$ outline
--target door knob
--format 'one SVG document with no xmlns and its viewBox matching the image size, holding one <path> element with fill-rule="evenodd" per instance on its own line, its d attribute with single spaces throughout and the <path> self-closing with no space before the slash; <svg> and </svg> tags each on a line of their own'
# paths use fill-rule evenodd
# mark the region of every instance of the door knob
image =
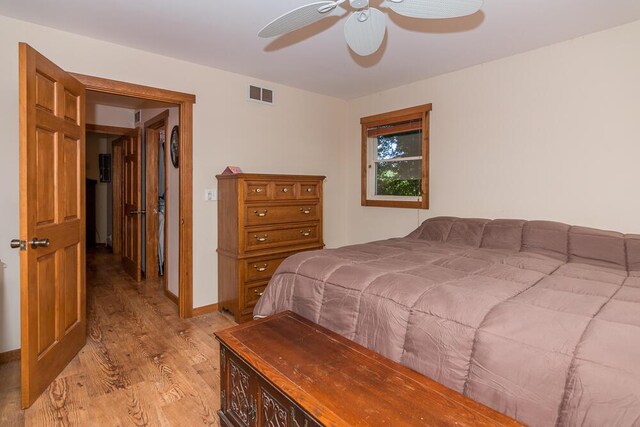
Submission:
<svg viewBox="0 0 640 427">
<path fill-rule="evenodd" d="M 50 241 L 48 238 L 40 239 L 36 238 L 38 237 L 34 237 L 29 243 L 33 249 L 36 249 L 40 247 L 45 247 L 45 248 L 50 246 Z"/>
<path fill-rule="evenodd" d="M 11 248 L 15 249 L 19 249 L 22 251 L 26 250 L 26 241 L 17 239 L 12 239 L 10 245 Z"/>
<path fill-rule="evenodd" d="M 146 213 L 146 211 L 144 210 L 132 210 L 128 213 L 131 215 L 145 215 Z"/>
</svg>

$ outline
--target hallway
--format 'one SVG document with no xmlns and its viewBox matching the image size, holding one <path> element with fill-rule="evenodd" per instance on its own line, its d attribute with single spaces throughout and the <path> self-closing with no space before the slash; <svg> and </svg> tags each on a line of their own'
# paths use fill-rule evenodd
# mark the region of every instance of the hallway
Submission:
<svg viewBox="0 0 640 427">
<path fill-rule="evenodd" d="M 185 320 L 179 318 L 176 305 L 164 296 L 161 282 L 142 282 L 138 287 L 122 269 L 119 258 L 104 252 L 95 252 L 87 254 L 87 307 L 88 329 L 87 344 L 28 411 L 20 410 L 20 364 L 16 362 L 0 365 L 0 426 L 60 425 L 97 426 L 133 425 L 140 426 L 172 426 L 219 425 L 216 412 L 219 406 L 219 367 L 218 346 L 212 332 L 232 326 L 233 322 L 217 312 Z"/>
</svg>

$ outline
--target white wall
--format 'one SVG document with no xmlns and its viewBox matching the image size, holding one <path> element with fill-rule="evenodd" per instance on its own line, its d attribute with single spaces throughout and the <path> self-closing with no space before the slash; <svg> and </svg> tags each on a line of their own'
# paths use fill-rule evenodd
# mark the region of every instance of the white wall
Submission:
<svg viewBox="0 0 640 427">
<path fill-rule="evenodd" d="M 112 126 L 130 128 L 134 128 L 134 110 L 126 108 L 97 104 L 95 104 L 86 106 L 86 114 L 85 119 L 87 124 L 96 124 L 106 126 Z"/>
<path fill-rule="evenodd" d="M 640 25 L 640 21 L 627 25 L 361 98 L 351 103 L 348 133 L 348 236 L 351 243 L 407 234 L 426 218 L 441 215 L 468 217 L 546 219 L 625 232 L 640 233 L 640 166 Z M 431 117 L 430 210 L 360 207 L 360 117 L 426 103 L 434 103 Z"/>
<path fill-rule="evenodd" d="M 4 132 L 0 145 L 4 151 L 0 161 L 0 181 L 7 183 L 0 192 L 1 211 L 0 232 L 0 258 L 7 266 L 0 270 L 0 352 L 19 348 L 19 252 L 8 249 L 8 241 L 19 234 L 18 157 L 18 41 L 25 41 L 66 70 L 196 94 L 198 103 L 194 106 L 194 248 L 194 307 L 217 303 L 217 204 L 204 201 L 205 188 L 216 188 L 215 174 L 220 173 L 227 164 L 238 165 L 248 172 L 318 174 L 328 175 L 325 187 L 325 240 L 328 246 L 338 246 L 346 243 L 344 177 L 339 158 L 345 137 L 344 127 L 347 105 L 344 101 L 272 83 L 265 84 L 275 90 L 276 106 L 266 106 L 246 101 L 247 85 L 264 83 L 245 76 L 221 71 L 0 16 L 0 59 L 4 70 L 0 77 L 0 127 Z"/>
</svg>

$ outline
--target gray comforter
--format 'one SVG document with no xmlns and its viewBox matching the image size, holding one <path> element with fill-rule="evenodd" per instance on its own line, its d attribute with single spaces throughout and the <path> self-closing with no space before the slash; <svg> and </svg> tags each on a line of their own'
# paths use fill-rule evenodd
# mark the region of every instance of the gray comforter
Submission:
<svg viewBox="0 0 640 427">
<path fill-rule="evenodd" d="M 276 272 L 253 313 L 258 318 L 289 309 L 381 354 L 520 421 L 535 426 L 570 425 L 621 426 L 640 425 L 640 237 L 543 221 L 497 220 L 435 218 L 426 221 L 409 236 L 336 249 L 300 253 L 287 259 Z"/>
</svg>

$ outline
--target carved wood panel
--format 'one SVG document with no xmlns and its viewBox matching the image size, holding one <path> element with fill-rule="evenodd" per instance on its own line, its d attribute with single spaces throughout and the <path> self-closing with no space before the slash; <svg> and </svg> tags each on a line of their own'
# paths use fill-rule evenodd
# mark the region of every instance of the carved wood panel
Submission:
<svg viewBox="0 0 640 427">
<path fill-rule="evenodd" d="M 261 414 L 260 425 L 270 427 L 288 427 L 288 412 L 264 387 L 260 387 L 260 408 L 259 410 Z"/>
<path fill-rule="evenodd" d="M 230 401 L 228 407 L 231 414 L 246 426 L 249 427 L 252 420 L 252 415 L 249 385 L 249 376 L 243 369 L 239 367 L 235 360 L 230 359 L 229 367 L 230 371 L 229 375 L 230 381 L 230 391 L 229 395 Z"/>
</svg>

